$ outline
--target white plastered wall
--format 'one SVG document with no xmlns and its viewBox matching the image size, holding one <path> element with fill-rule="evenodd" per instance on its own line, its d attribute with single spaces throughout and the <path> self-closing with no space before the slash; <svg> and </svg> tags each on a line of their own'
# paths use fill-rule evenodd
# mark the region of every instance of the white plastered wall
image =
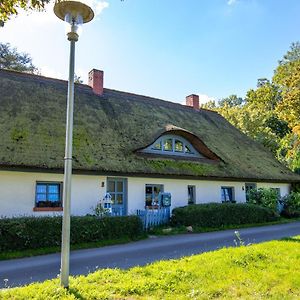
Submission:
<svg viewBox="0 0 300 300">
<path fill-rule="evenodd" d="M 135 214 L 137 209 L 144 209 L 145 201 L 145 184 L 163 184 L 165 192 L 170 192 L 172 196 L 172 208 L 187 205 L 188 194 L 187 185 L 194 185 L 196 188 L 196 203 L 221 202 L 221 186 L 234 187 L 234 199 L 238 202 L 245 202 L 245 182 L 210 181 L 200 180 L 186 180 L 162 178 L 148 178 L 124 177 L 128 179 L 128 214 Z M 24 215 L 33 215 L 37 216 L 50 215 L 59 215 L 63 212 L 34 212 L 33 208 L 35 204 L 35 187 L 37 181 L 52 181 L 63 182 L 63 174 L 25 172 L 9 171 L 0 171 L 0 217 L 6 216 L 8 217 Z M 97 204 L 98 200 L 102 199 L 106 191 L 107 177 L 95 175 L 73 175 L 72 180 L 72 196 L 71 211 L 72 215 L 84 215 L 92 212 L 92 208 Z M 276 183 L 257 183 L 257 187 L 267 187 L 280 188 L 281 196 L 288 194 L 290 189 L 290 184 Z"/>
<path fill-rule="evenodd" d="M 130 200 L 128 204 L 128 214 L 135 212 L 138 209 L 143 209 L 145 204 L 145 184 L 162 184 L 164 187 L 164 192 L 170 192 L 172 197 L 172 204 L 171 208 L 187 205 L 188 197 L 188 185 L 192 185 L 196 187 L 196 203 L 221 202 L 221 186 L 232 187 L 234 188 L 234 199 L 238 202 L 245 202 L 245 193 L 243 189 L 245 183 L 236 182 L 193 180 L 167 179 L 161 178 L 128 178 L 128 197 Z"/>
<path fill-rule="evenodd" d="M 8 171 L 0 171 L 0 217 L 6 216 L 6 217 L 30 215 L 38 216 L 49 215 L 61 215 L 63 212 L 34 212 L 33 208 L 35 204 L 35 195 L 36 181 L 63 182 L 63 174 L 40 173 Z M 84 215 L 92 212 L 91 208 L 95 206 L 98 200 L 103 198 L 105 191 L 105 186 L 102 188 L 102 182 L 106 183 L 106 178 L 102 176 L 78 175 L 73 175 L 72 179 L 71 212 L 72 215 Z"/>
</svg>

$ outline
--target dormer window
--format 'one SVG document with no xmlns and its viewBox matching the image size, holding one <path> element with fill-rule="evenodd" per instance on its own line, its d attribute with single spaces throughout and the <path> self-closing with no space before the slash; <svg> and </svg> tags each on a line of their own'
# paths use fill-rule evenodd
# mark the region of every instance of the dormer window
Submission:
<svg viewBox="0 0 300 300">
<path fill-rule="evenodd" d="M 143 152 L 157 154 L 166 155 L 183 156 L 187 157 L 191 157 L 204 158 L 204 156 L 197 151 L 192 145 L 192 144 L 182 137 L 180 136 L 168 134 L 169 135 L 164 135 L 160 137 L 153 143 L 146 148 L 141 151 Z"/>
</svg>

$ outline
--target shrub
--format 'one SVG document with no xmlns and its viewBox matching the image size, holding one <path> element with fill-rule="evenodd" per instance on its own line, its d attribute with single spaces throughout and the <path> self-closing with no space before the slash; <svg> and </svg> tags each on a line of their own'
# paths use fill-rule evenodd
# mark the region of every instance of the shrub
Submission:
<svg viewBox="0 0 300 300">
<path fill-rule="evenodd" d="M 283 203 L 283 210 L 281 213 L 282 216 L 290 218 L 296 217 L 300 217 L 300 193 L 298 192 L 291 192 L 290 194 L 282 198 L 281 200 Z"/>
<path fill-rule="evenodd" d="M 42 248 L 47 247 L 60 246 L 61 242 L 61 237 L 62 217 L 24 217 L 22 218 L 8 218 L 0 219 L 0 251 L 13 250 L 20 250 Z M 143 233 L 142 225 L 140 220 L 137 216 L 109 217 L 98 218 L 93 216 L 77 217 L 73 216 L 71 219 L 71 244 L 76 244 L 126 238 L 133 239 L 141 237 Z"/>
<path fill-rule="evenodd" d="M 257 190 L 253 189 L 248 192 L 248 201 L 246 201 L 250 204 L 253 204 L 268 208 L 276 212 L 278 209 L 278 200 L 279 196 L 277 190 L 275 189 L 270 188 L 270 189 L 265 188 L 261 188 Z"/>
<path fill-rule="evenodd" d="M 273 221 L 277 220 L 280 217 L 275 212 L 267 208 L 249 204 L 217 203 L 209 203 L 207 204 L 198 204 L 175 208 L 172 213 L 171 221 L 173 225 L 195 226 L 216 228 L 229 225 L 252 224 Z"/>
</svg>

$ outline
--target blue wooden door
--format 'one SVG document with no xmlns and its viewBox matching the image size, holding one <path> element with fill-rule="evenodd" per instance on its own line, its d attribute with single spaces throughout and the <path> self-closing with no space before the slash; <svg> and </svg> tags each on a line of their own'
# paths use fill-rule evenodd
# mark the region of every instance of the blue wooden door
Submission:
<svg viewBox="0 0 300 300">
<path fill-rule="evenodd" d="M 115 215 L 126 215 L 127 213 L 127 179 L 125 178 L 109 178 L 111 177 L 107 178 L 107 192 L 111 194 L 112 200 L 112 214 Z"/>
</svg>

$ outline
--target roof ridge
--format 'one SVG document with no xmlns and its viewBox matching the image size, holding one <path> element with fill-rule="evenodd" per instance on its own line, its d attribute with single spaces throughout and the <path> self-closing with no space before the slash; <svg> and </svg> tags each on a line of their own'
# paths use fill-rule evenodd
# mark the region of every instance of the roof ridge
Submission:
<svg viewBox="0 0 300 300">
<path fill-rule="evenodd" d="M 131 92 L 122 91 L 110 88 L 104 88 L 104 94 L 106 90 L 106 92 L 110 92 L 127 95 L 132 97 L 143 98 L 144 100 L 157 101 L 164 103 L 166 105 L 171 105 L 174 107 L 182 108 L 190 110 L 194 110 L 195 112 L 204 111 L 208 112 L 209 113 L 215 113 L 219 115 L 219 113 L 215 111 L 203 108 L 200 107 L 199 110 L 195 109 L 192 107 L 168 100 L 149 96 L 148 95 L 144 95 Z M 30 78 L 35 79 L 44 80 L 48 82 L 57 82 L 63 84 L 68 84 L 67 80 L 50 77 L 49 77 L 42 75 L 23 72 L 14 70 L 4 69 L 0 69 L 0 72 L 9 73 L 14 74 L 18 76 Z M 76 87 L 81 87 L 90 89 L 92 92 L 92 88 L 87 84 L 83 83 L 74 83 L 78 86 Z"/>
</svg>

